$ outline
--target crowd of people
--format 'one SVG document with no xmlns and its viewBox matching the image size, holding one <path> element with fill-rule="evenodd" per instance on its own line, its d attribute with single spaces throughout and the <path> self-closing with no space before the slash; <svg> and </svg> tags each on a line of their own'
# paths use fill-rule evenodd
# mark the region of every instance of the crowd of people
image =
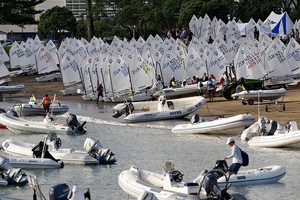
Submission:
<svg viewBox="0 0 300 200">
<path fill-rule="evenodd" d="M 187 45 L 191 42 L 193 35 L 192 31 L 188 29 L 182 28 L 183 29 L 177 28 L 173 28 L 169 30 L 168 29 L 167 36 L 169 39 L 172 38 L 176 40 L 178 38 L 185 44 Z"/>
</svg>

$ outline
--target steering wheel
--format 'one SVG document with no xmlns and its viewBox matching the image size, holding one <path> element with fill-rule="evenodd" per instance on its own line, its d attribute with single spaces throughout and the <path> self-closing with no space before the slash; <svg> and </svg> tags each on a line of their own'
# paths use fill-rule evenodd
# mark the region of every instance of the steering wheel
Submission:
<svg viewBox="0 0 300 200">
<path fill-rule="evenodd" d="M 185 174 L 183 174 L 179 171 L 177 170 L 173 170 L 175 171 L 172 171 L 171 175 L 172 179 L 176 182 L 181 182 L 183 179 L 183 175 Z"/>
<path fill-rule="evenodd" d="M 232 184 L 228 184 L 229 180 L 230 177 L 226 175 L 228 174 L 222 170 L 218 169 L 213 169 L 211 170 L 206 172 L 203 177 L 202 180 L 201 179 L 199 186 L 200 184 L 199 190 L 197 195 L 199 196 L 203 185 L 203 183 L 207 175 L 211 173 L 214 174 L 223 174 L 221 175 L 225 176 L 225 185 L 223 189 L 221 187 L 220 190 L 223 191 L 223 190 L 227 191 L 231 185 Z M 207 195 L 209 195 L 208 193 Z"/>
<path fill-rule="evenodd" d="M 55 141 L 55 143 L 58 149 L 62 144 L 62 142 L 60 138 L 57 138 Z"/>
</svg>

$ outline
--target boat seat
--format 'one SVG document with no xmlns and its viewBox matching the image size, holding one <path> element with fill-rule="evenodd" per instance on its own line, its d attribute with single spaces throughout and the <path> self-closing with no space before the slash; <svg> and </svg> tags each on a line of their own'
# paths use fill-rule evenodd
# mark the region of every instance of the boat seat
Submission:
<svg viewBox="0 0 300 200">
<path fill-rule="evenodd" d="M 174 105 L 173 101 L 167 101 L 168 108 L 173 110 L 174 109 Z"/>
<path fill-rule="evenodd" d="M 271 128 L 269 132 L 268 131 L 267 135 L 274 135 L 275 131 L 276 132 L 278 125 L 279 124 L 275 121 L 272 121 L 270 127 L 271 125 Z"/>
<path fill-rule="evenodd" d="M 287 128 L 288 126 L 288 131 L 298 131 L 298 129 L 297 122 L 295 121 L 291 121 L 289 122 L 288 122 L 287 126 L 288 124 Z"/>
</svg>

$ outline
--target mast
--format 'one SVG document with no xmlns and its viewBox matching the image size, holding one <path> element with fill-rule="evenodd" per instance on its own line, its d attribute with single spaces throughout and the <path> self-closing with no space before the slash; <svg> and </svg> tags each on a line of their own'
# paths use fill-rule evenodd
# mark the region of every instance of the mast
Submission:
<svg viewBox="0 0 300 200">
<path fill-rule="evenodd" d="M 106 85 L 105 84 L 103 72 L 102 68 L 101 67 L 100 71 L 103 82 L 104 92 L 105 90 L 105 96 L 107 97 Z M 99 77 L 97 72 L 97 77 L 99 81 Z M 97 71 L 97 68 L 96 69 Z"/>
<path fill-rule="evenodd" d="M 94 86 L 93 88 L 93 83 L 90 71 L 90 68 L 88 66 L 88 71 L 91 84 L 92 88 L 93 95 L 94 93 L 95 95 Z"/>
<path fill-rule="evenodd" d="M 83 75 L 82 68 L 80 68 L 79 73 L 81 79 L 83 90 L 84 88 L 85 96 L 86 94 L 86 90 L 84 82 Z"/>
<path fill-rule="evenodd" d="M 109 73 L 110 81 L 112 92 L 112 96 L 114 96 L 114 93 L 112 81 L 110 67 L 109 69 Z"/>
</svg>

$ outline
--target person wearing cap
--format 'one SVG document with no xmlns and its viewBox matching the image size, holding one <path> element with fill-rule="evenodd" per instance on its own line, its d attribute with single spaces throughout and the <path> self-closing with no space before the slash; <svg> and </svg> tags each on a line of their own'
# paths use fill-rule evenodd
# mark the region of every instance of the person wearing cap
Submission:
<svg viewBox="0 0 300 200">
<path fill-rule="evenodd" d="M 170 88 L 175 87 L 176 87 L 177 84 L 174 76 L 171 76 L 171 79 L 169 85 Z"/>
<path fill-rule="evenodd" d="M 235 141 L 232 137 L 228 138 L 226 144 L 230 146 L 231 150 L 231 154 L 225 157 L 224 160 L 232 158 L 232 163 L 229 167 L 228 171 L 228 175 L 231 176 L 233 174 L 237 174 L 239 170 L 242 165 L 243 161 L 240 148 L 235 144 Z"/>
</svg>

